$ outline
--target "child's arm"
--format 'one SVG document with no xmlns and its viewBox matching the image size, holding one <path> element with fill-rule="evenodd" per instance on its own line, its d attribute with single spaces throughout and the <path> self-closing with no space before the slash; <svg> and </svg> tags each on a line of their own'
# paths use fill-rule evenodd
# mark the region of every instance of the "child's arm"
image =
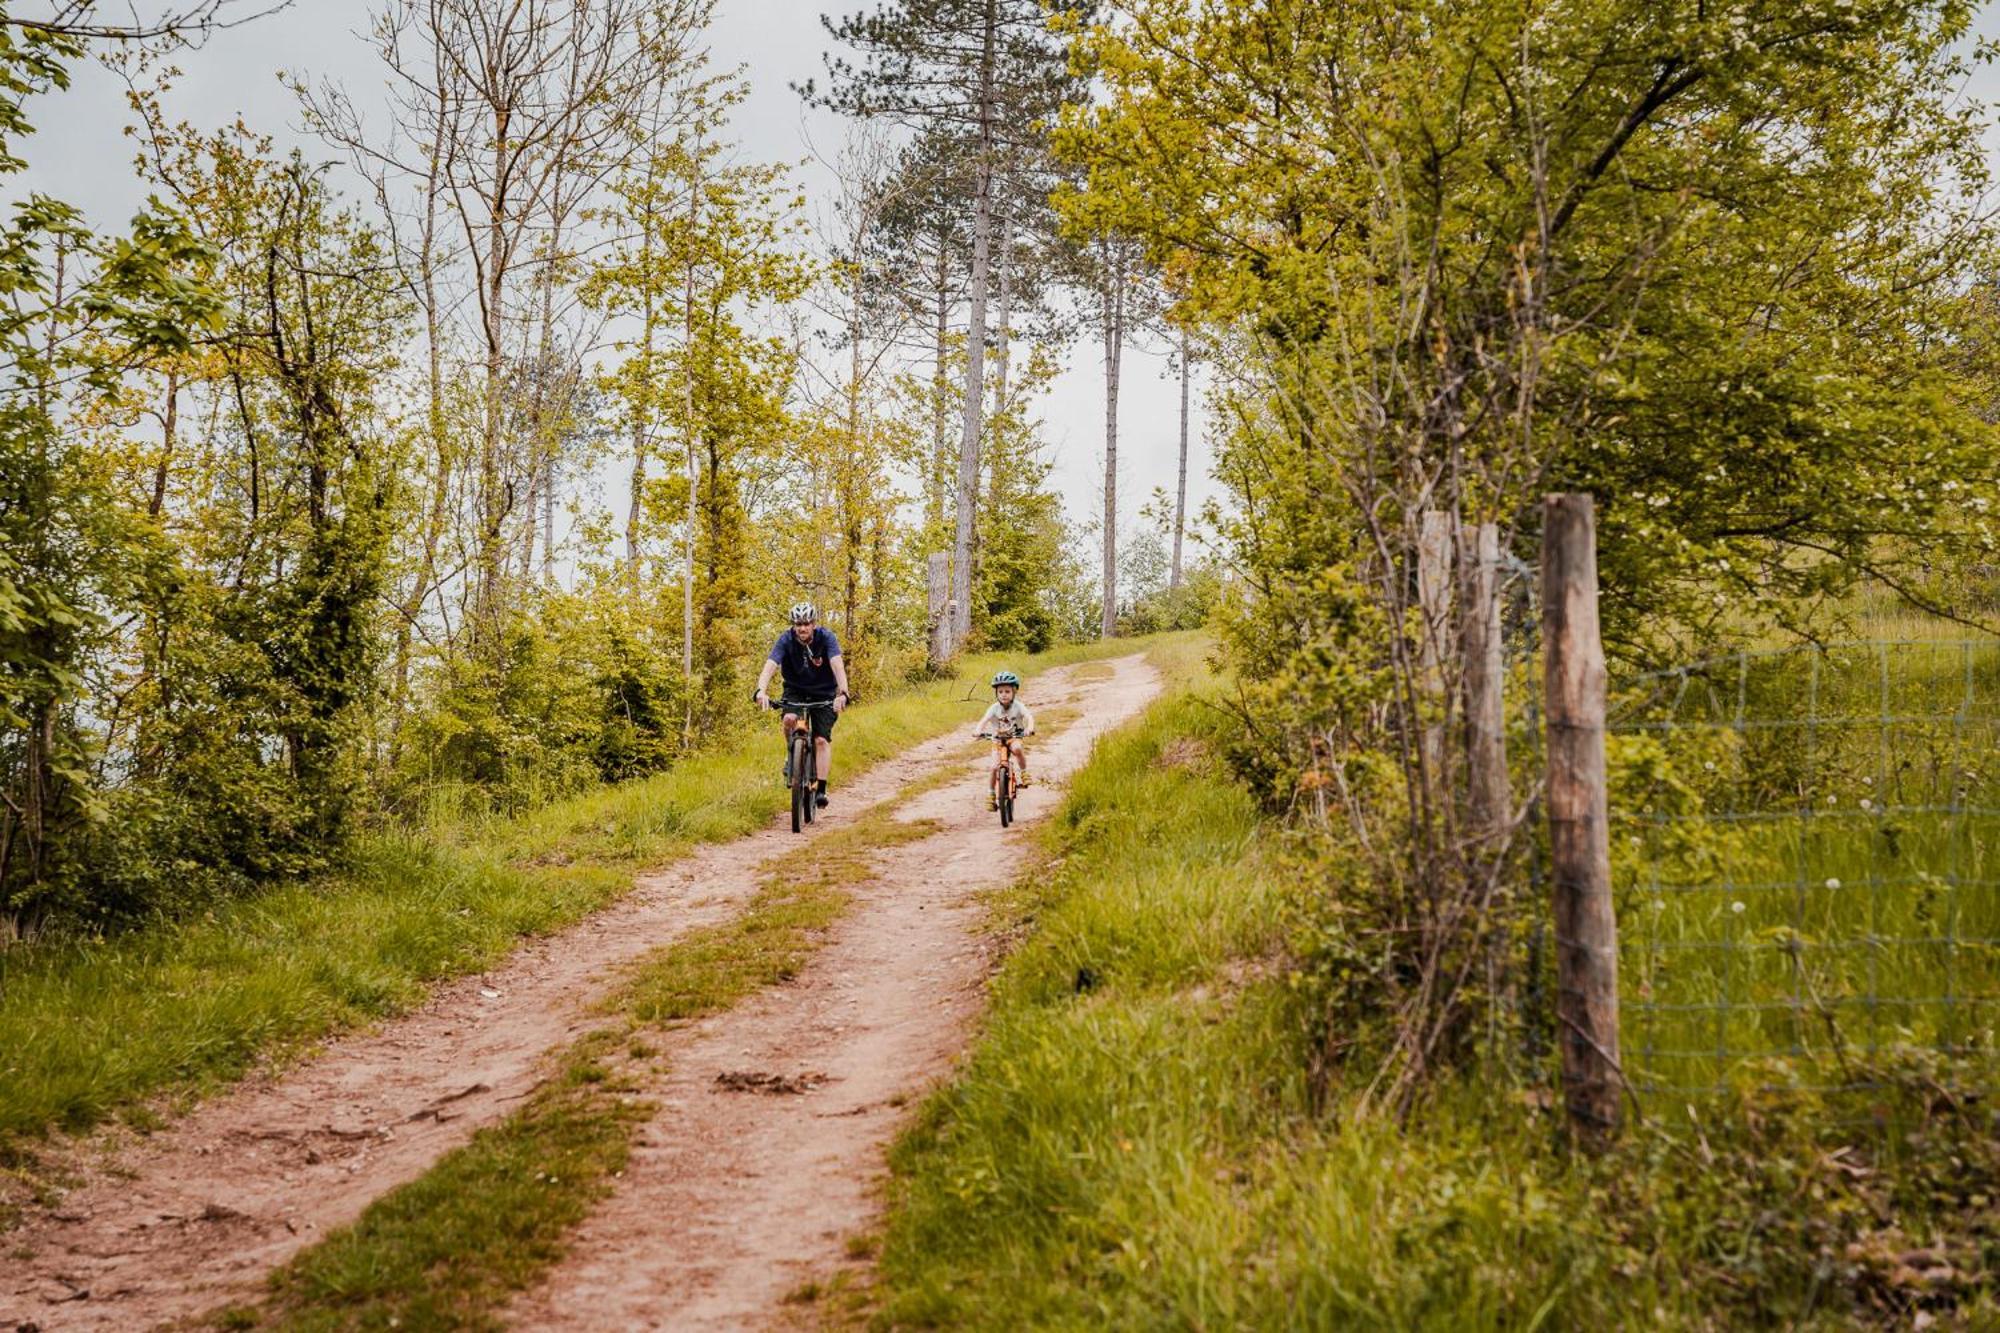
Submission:
<svg viewBox="0 0 2000 1333">
<path fill-rule="evenodd" d="M 977 730 L 978 734 L 983 736 L 989 731 L 993 722 L 999 714 L 999 707 L 997 702 L 990 706 L 979 722 Z"/>
<path fill-rule="evenodd" d="M 1035 732 L 1035 725 L 1032 714 L 1024 704 L 1019 706 L 1020 717 L 1017 729 L 1020 734 L 1030 735 Z"/>
</svg>

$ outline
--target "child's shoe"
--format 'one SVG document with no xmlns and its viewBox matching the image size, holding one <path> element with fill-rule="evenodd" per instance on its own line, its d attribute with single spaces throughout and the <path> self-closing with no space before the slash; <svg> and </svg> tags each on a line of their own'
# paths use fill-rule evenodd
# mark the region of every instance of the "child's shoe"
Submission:
<svg viewBox="0 0 2000 1333">
<path fill-rule="evenodd" d="M 1000 808 L 997 794 L 989 794 L 989 811 L 996 811 Z"/>
</svg>

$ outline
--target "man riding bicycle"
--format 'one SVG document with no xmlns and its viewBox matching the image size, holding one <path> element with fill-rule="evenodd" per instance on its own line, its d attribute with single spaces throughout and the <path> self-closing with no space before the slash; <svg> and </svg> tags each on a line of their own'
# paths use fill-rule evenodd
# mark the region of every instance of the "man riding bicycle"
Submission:
<svg viewBox="0 0 2000 1333">
<path fill-rule="evenodd" d="M 823 810 L 828 804 L 827 779 L 830 769 L 830 740 L 837 716 L 848 703 L 848 685 L 840 645 L 831 630 L 818 625 L 816 607 L 804 601 L 790 610 L 790 628 L 780 635 L 762 669 L 754 697 L 759 708 L 770 706 L 767 688 L 774 674 L 782 672 L 784 701 L 792 703 L 831 703 L 831 708 L 805 708 L 814 740 L 817 777 L 815 805 Z M 786 711 L 787 730 L 799 711 Z"/>
</svg>

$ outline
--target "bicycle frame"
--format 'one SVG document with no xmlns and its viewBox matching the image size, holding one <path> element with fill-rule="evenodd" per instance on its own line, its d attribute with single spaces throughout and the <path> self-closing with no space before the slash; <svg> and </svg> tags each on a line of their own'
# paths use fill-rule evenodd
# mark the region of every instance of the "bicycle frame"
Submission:
<svg viewBox="0 0 2000 1333">
<path fill-rule="evenodd" d="M 1014 747 L 1021 738 L 1011 726 L 1004 726 L 986 734 L 990 736 L 998 753 L 992 769 L 990 790 L 998 802 L 1003 829 L 1013 821 L 1015 795 L 1019 784 L 1019 758 Z"/>
</svg>

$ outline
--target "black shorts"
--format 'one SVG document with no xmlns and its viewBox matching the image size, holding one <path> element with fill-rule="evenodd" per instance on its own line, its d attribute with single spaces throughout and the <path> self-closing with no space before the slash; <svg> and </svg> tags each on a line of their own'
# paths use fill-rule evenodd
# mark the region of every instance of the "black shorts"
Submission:
<svg viewBox="0 0 2000 1333">
<path fill-rule="evenodd" d="M 808 718 L 812 735 L 817 738 L 830 740 L 838 717 L 831 705 L 826 707 L 815 707 L 803 710 L 804 715 Z"/>
</svg>

